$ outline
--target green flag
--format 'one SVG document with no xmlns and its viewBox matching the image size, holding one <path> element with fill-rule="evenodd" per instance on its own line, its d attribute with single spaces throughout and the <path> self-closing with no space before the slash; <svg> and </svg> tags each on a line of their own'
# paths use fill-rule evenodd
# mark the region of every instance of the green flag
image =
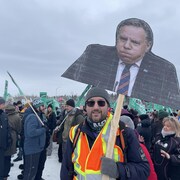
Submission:
<svg viewBox="0 0 180 180">
<path fill-rule="evenodd" d="M 146 109 L 144 105 L 140 99 L 132 98 L 130 98 L 129 103 L 129 107 L 134 109 L 138 111 L 139 114 L 145 114 L 146 113 Z"/>
<path fill-rule="evenodd" d="M 9 81 L 5 80 L 5 85 L 4 92 L 4 96 L 3 96 L 6 102 L 8 98 L 8 82 Z"/>
<path fill-rule="evenodd" d="M 7 70 L 7 72 L 10 77 L 12 81 L 18 89 L 20 94 L 20 95 L 24 96 L 23 92 L 22 91 L 13 78 L 9 72 Z"/>
<path fill-rule="evenodd" d="M 43 127 L 44 125 L 44 124 L 40 118 L 37 113 L 34 109 L 31 104 L 26 97 L 22 91 L 13 78 L 9 72 L 7 71 L 8 74 L 15 85 L 18 89 L 21 96 L 22 95 L 23 96 L 33 111 L 41 124 L 42 124 Z"/>
<path fill-rule="evenodd" d="M 79 107 L 82 103 L 82 101 L 84 105 L 84 98 L 83 100 L 85 93 L 86 95 L 86 93 L 91 87 L 91 85 L 87 85 L 87 87 L 85 89 L 79 97 L 77 101 L 76 106 Z"/>
</svg>

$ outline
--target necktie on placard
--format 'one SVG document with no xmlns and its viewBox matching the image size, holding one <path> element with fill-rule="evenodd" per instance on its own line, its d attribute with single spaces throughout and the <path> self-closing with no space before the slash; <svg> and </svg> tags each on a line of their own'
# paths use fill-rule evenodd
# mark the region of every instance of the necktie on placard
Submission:
<svg viewBox="0 0 180 180">
<path fill-rule="evenodd" d="M 130 66 L 131 68 L 132 64 L 126 64 L 124 69 L 121 75 L 120 81 L 117 89 L 117 94 L 121 94 L 126 95 L 128 94 L 128 91 L 130 79 Z"/>
</svg>

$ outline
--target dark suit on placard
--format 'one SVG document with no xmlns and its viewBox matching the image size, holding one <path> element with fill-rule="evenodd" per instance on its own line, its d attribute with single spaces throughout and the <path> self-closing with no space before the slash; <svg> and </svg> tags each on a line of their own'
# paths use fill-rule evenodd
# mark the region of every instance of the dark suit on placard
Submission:
<svg viewBox="0 0 180 180">
<path fill-rule="evenodd" d="M 166 60 L 162 58 L 157 56 L 151 52 L 147 52 L 141 63 L 134 85 L 132 91 L 131 97 L 133 97 L 159 104 L 175 108 L 179 108 L 178 107 L 180 103 L 180 98 L 176 96 L 179 95 L 179 85 L 176 70 L 173 64 Z M 119 60 L 115 46 L 107 46 L 96 44 L 91 44 L 93 45 L 88 45 L 85 51 L 61 76 L 84 83 L 100 87 L 109 90 L 113 91 L 114 84 L 116 76 L 118 65 Z"/>
<path fill-rule="evenodd" d="M 140 66 L 133 89 L 131 96 L 134 97 L 142 97 L 139 99 L 142 99 L 166 106 L 171 105 L 169 106 L 175 107 L 180 105 L 180 101 L 178 102 L 173 102 L 171 101 L 175 101 L 175 96 L 179 95 L 179 84 L 176 72 L 176 70 L 173 64 L 166 60 L 160 57 L 159 57 L 151 52 L 148 52 L 144 57 Z"/>
<path fill-rule="evenodd" d="M 118 63 L 118 58 L 117 56 L 115 47 L 98 45 L 99 44 L 92 44 L 94 45 L 89 45 L 81 56 L 62 74 L 62 77 L 64 77 L 84 83 L 100 87 L 105 89 L 112 90 L 113 90 L 114 82 L 116 74 Z"/>
</svg>

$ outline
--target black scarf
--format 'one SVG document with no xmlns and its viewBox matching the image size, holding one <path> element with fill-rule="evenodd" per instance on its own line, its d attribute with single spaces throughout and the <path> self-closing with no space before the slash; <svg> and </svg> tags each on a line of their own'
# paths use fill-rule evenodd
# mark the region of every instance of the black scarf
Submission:
<svg viewBox="0 0 180 180">
<path fill-rule="evenodd" d="M 91 119 L 87 117 L 87 122 L 92 131 L 98 133 L 101 131 L 104 126 L 105 122 L 106 124 L 107 119 L 102 120 L 99 122 L 93 122 L 93 120 L 91 120 Z"/>
</svg>

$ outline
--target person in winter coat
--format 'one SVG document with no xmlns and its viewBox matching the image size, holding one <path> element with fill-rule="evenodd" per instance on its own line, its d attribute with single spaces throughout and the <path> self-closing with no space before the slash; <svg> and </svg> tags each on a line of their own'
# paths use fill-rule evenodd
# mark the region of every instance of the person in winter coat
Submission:
<svg viewBox="0 0 180 180">
<path fill-rule="evenodd" d="M 169 116 L 168 112 L 165 112 L 167 111 L 160 109 L 162 110 L 159 110 L 157 114 L 158 118 L 151 124 L 152 134 L 152 143 L 154 143 L 154 139 L 155 141 L 157 135 L 160 134 L 163 127 L 163 120 L 164 118 Z"/>
<path fill-rule="evenodd" d="M 4 177 L 7 178 L 9 175 L 10 170 L 11 166 L 11 156 L 16 153 L 17 149 L 16 150 L 16 145 L 18 137 L 18 135 L 21 131 L 21 118 L 19 114 L 16 110 L 14 106 L 15 105 L 9 104 L 5 107 L 5 112 L 7 113 L 8 117 L 8 122 L 12 139 L 12 143 L 10 147 L 9 146 L 5 153 L 5 164 L 6 164 L 4 173 Z"/>
<path fill-rule="evenodd" d="M 38 113 L 38 115 L 44 124 L 44 126 L 46 129 L 46 134 L 45 145 L 43 149 L 40 154 L 38 166 L 38 169 L 34 180 L 43 180 L 42 175 L 43 175 L 43 171 L 45 166 L 45 164 L 47 157 L 47 149 L 50 143 L 51 132 L 52 132 L 48 126 L 48 120 L 46 119 L 45 112 L 45 108 L 46 110 L 45 106 L 40 106 Z"/>
<path fill-rule="evenodd" d="M 20 116 L 22 116 L 21 127 L 22 125 L 21 133 L 20 131 L 19 138 L 19 152 L 17 154 L 17 158 L 16 158 L 12 161 L 18 161 L 22 159 L 23 159 L 23 160 L 22 164 L 19 165 L 19 169 L 23 170 L 24 168 L 25 161 L 24 154 L 24 124 L 26 116 L 24 116 L 25 111 L 30 107 L 31 102 L 27 102 L 24 106 L 23 110 L 21 112 Z M 17 176 L 17 179 L 23 179 L 23 175 L 24 171 L 20 171 L 22 172 Z"/>
<path fill-rule="evenodd" d="M 65 109 L 62 111 L 61 110 L 60 116 L 58 121 L 57 119 L 57 128 L 55 128 L 56 138 L 55 136 L 58 146 L 59 144 L 58 149 L 58 160 L 61 164 L 63 156 L 62 147 L 63 141 L 62 137 L 62 133 L 64 129 L 64 118 L 65 118 L 67 113 Z"/>
<path fill-rule="evenodd" d="M 55 130 L 56 124 L 56 115 L 53 109 L 52 103 L 51 105 L 50 103 L 47 108 L 47 112 L 46 116 L 47 120 L 47 124 L 51 135 L 52 135 L 54 128 Z"/>
<path fill-rule="evenodd" d="M 154 144 L 153 159 L 154 163 L 156 172 L 158 177 L 158 180 L 179 180 L 180 178 L 180 129 L 180 124 L 176 118 L 174 117 L 165 117 L 163 121 L 163 128 L 160 135 L 156 137 L 155 146 Z"/>
<path fill-rule="evenodd" d="M 47 149 L 47 154 L 49 157 L 52 153 L 53 146 L 52 139 L 52 135 L 54 130 L 56 126 L 56 115 L 54 111 L 53 112 L 53 108 L 52 104 L 49 104 L 47 108 L 47 112 L 46 116 L 47 120 L 47 125 L 49 129 L 50 137 L 50 143 Z"/>
<path fill-rule="evenodd" d="M 17 158 L 14 159 L 13 162 L 21 161 L 23 159 L 24 161 L 23 156 L 23 140 L 24 142 L 23 135 L 23 127 L 19 135 L 18 136 L 18 143 L 17 141 L 18 145 L 18 150 L 19 150 L 17 154 Z M 29 103 L 31 102 L 24 104 L 25 105 L 20 107 L 21 111 L 19 111 L 19 114 L 22 120 L 22 128 L 23 126 L 23 117 L 25 110 L 29 107 Z M 22 104 L 20 102 L 22 101 L 19 101 L 19 104 Z M 23 106 L 23 110 L 22 108 Z"/>
<path fill-rule="evenodd" d="M 5 156 L 5 152 L 8 146 L 8 119 L 7 115 L 4 111 L 5 107 L 5 101 L 1 96 L 0 99 L 0 180 L 3 180 L 4 178 L 5 162 L 4 160 Z"/>
<path fill-rule="evenodd" d="M 44 150 L 46 137 L 46 127 L 42 125 L 42 124 L 35 113 L 34 112 L 31 108 L 29 108 L 25 111 L 24 116 L 25 119 L 24 124 L 24 150 L 25 158 L 24 171 L 24 175 L 23 180 L 31 180 L 35 179 L 36 174 L 38 169 L 39 159 L 42 151 Z M 39 112 L 41 107 L 44 107 L 44 103 L 43 102 L 40 98 L 37 98 L 33 100 L 32 104 L 35 111 L 38 115 L 38 111 Z"/>
<path fill-rule="evenodd" d="M 73 126 L 69 132 L 69 136 L 67 140 L 66 152 L 64 154 L 63 160 L 61 168 L 60 178 L 63 180 L 68 179 L 66 180 L 78 179 L 76 180 L 84 179 L 88 180 L 92 179 L 101 180 L 103 173 L 111 178 L 125 180 L 125 179 L 134 180 L 145 180 L 149 175 L 149 165 L 147 160 L 132 129 L 128 128 L 126 133 L 128 141 L 127 157 L 127 161 L 125 164 L 125 159 L 122 148 L 121 141 L 121 135 L 119 129 L 117 131 L 116 142 L 114 142 L 114 147 L 113 152 L 112 159 L 104 157 L 106 153 L 107 149 L 107 143 L 111 127 L 111 123 L 113 116 L 108 110 L 110 106 L 110 99 L 109 95 L 106 90 L 95 87 L 89 90 L 85 98 L 85 108 L 87 112 L 87 116 L 85 120 L 81 125 Z M 79 132 L 78 136 L 74 135 Z M 74 143 L 76 138 L 76 143 Z"/>
<path fill-rule="evenodd" d="M 151 135 L 152 137 L 151 132 L 151 121 L 148 115 L 146 114 L 142 114 L 140 115 L 139 116 L 140 120 L 141 120 L 139 124 L 138 123 L 136 130 L 137 128 L 138 133 L 144 138 L 145 145 L 148 150 L 149 151 L 150 151 L 151 143 Z"/>
<path fill-rule="evenodd" d="M 70 99 L 66 101 L 65 108 L 67 113 L 66 116 L 67 116 L 63 124 L 64 128 L 63 127 L 62 138 L 63 141 L 62 148 L 63 155 L 66 150 L 66 144 L 68 137 L 69 131 L 71 127 L 76 125 L 79 124 L 84 121 L 84 116 L 83 116 L 81 111 L 79 109 L 75 108 L 75 103 L 73 99 Z"/>
<path fill-rule="evenodd" d="M 147 180 L 157 180 L 157 176 L 154 168 L 154 164 L 153 163 L 150 155 L 146 147 L 143 143 L 140 142 L 140 145 L 147 159 L 150 166 L 150 174 Z M 140 136 L 135 128 L 135 126 L 131 118 L 127 116 L 124 116 L 124 115 L 120 117 L 120 122 L 122 122 L 126 125 L 124 126 L 130 128 L 134 130 L 137 137 L 138 139 L 139 137 Z"/>
</svg>

